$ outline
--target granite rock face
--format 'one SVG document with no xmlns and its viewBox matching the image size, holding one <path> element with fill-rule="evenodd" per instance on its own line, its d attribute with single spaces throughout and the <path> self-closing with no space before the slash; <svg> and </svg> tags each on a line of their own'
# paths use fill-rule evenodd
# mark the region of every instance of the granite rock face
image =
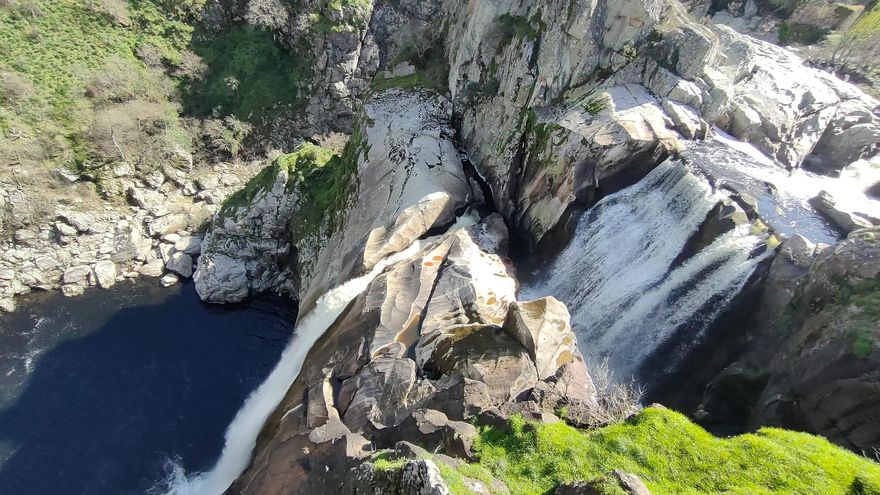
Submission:
<svg viewBox="0 0 880 495">
<path fill-rule="evenodd" d="M 348 307 L 311 350 L 302 371 L 267 424 L 250 467 L 231 489 L 231 493 L 283 493 L 291 487 L 315 489 L 314 493 L 327 493 L 324 471 L 310 467 L 309 456 L 328 448 L 350 435 L 363 436 L 374 449 L 390 448 L 404 439 L 432 449 L 439 447 L 466 457 L 477 431 L 467 422 L 483 413 L 508 414 L 524 410 L 551 410 L 570 404 L 586 409 L 596 405 L 585 364 L 573 344 L 568 315 L 561 305 L 548 300 L 515 303 L 513 272 L 504 259 L 507 233 L 501 218 L 494 214 L 475 224 L 429 239 L 417 253 L 386 268 Z M 555 402 L 537 400 L 532 392 L 541 383 L 551 388 L 569 373 L 586 377 L 579 392 L 556 396 Z M 359 456 L 348 458 L 352 466 L 359 464 Z M 528 347 L 519 341 L 529 334 Z"/>
<path fill-rule="evenodd" d="M 352 277 L 369 270 L 382 258 L 400 251 L 433 229 L 451 224 L 456 218 L 456 211 L 473 201 L 474 196 L 463 170 L 460 156 L 454 144 L 454 131 L 451 125 L 451 103 L 444 97 L 432 92 L 390 90 L 375 96 L 365 103 L 358 135 L 363 141 L 358 159 L 356 176 L 357 188 L 353 195 L 344 225 L 324 239 L 309 238 L 296 240 L 300 285 L 299 292 L 301 308 L 308 309 L 322 293 Z"/>
<path fill-rule="evenodd" d="M 314 46 L 322 58 L 312 105 L 324 111 L 309 126 L 353 131 L 354 185 L 338 224 L 319 226 L 306 235 L 291 230 L 289 222 L 302 214 L 302 198 L 288 176 L 280 176 L 232 215 L 217 215 L 202 245 L 196 278 L 201 295 L 211 301 L 234 301 L 267 289 L 285 289 L 299 298 L 300 318 L 307 318 L 327 291 L 383 267 L 311 348 L 300 373 L 264 427 L 250 465 L 229 493 L 322 492 L 343 482 L 371 494 L 389 481 L 366 466 L 367 451 L 410 441 L 468 458 L 473 436 L 468 420 L 519 415 L 551 421 L 558 407 L 573 411 L 575 422 L 586 424 L 599 405 L 593 383 L 574 341 L 567 310 L 553 298 L 517 302 L 517 280 L 507 252 L 510 236 L 533 252 L 565 228 L 573 209 L 592 205 L 598 197 L 642 176 L 670 155 L 678 155 L 719 127 L 768 155 L 767 167 L 795 168 L 806 162 L 832 171 L 877 150 L 869 140 L 878 127 L 875 101 L 847 84 L 811 68 L 785 50 L 720 27 L 695 22 L 677 2 L 647 0 L 591 1 L 545 4 L 528 1 L 440 0 L 433 2 L 366 3 L 350 28 L 321 34 Z M 795 300 L 816 248 L 792 239 L 771 274 L 793 282 L 775 296 Z M 391 86 L 425 76 L 426 64 L 405 41 L 423 37 L 431 47 L 416 51 L 449 68 L 447 78 L 429 82 L 440 90 L 369 90 L 372 78 Z M 719 203 L 699 244 L 753 218 L 755 209 L 746 201 Z M 292 44 L 306 35 L 295 11 L 286 10 L 289 22 L 273 26 Z M 431 479 L 429 465 L 412 465 L 419 480 Z M 334 12 L 330 21 L 345 20 Z"/>
<path fill-rule="evenodd" d="M 250 202 L 239 207 L 221 209 L 215 215 L 200 247 L 201 254 L 194 277 L 197 292 L 203 300 L 216 303 L 241 301 L 250 294 L 262 292 L 271 288 L 282 289 L 289 283 L 290 274 L 284 269 L 291 250 L 291 236 L 288 224 L 298 202 L 298 195 L 288 190 L 289 172 L 280 169 L 269 186 L 260 190 Z"/>
<path fill-rule="evenodd" d="M 364 465 L 369 450 L 393 447 L 402 440 L 467 457 L 477 432 L 468 421 L 482 414 L 504 417 L 522 411 L 546 414 L 566 405 L 584 415 L 598 405 L 584 361 L 575 345 L 566 309 L 554 299 L 516 303 L 517 284 L 513 266 L 507 257 L 508 231 L 500 214 L 457 213 L 474 198 L 448 134 L 450 103 L 435 94 L 391 92 L 379 95 L 365 105 L 364 152 L 358 157 L 359 183 L 344 224 L 329 239 L 314 248 L 320 274 L 303 276 L 300 291 L 305 302 L 347 279 L 393 259 L 340 314 L 310 350 L 302 370 L 264 428 L 249 468 L 230 489 L 230 493 L 285 493 L 293 487 L 313 493 L 326 493 L 332 482 L 360 486 L 365 494 L 384 483 L 375 472 L 356 479 L 319 468 L 326 458 L 354 472 Z M 443 493 L 443 486 L 430 482 L 430 466 L 415 463 L 412 474 L 426 490 L 411 493 Z M 304 302 L 300 322 L 316 307 Z M 406 480 L 397 480 L 397 486 L 408 486 Z"/>
</svg>

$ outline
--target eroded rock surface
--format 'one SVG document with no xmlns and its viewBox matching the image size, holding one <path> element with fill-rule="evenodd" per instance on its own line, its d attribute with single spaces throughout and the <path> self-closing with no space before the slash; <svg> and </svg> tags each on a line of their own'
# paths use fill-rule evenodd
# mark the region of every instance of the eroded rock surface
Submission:
<svg viewBox="0 0 880 495">
<path fill-rule="evenodd" d="M 497 417 L 523 412 L 540 415 L 567 405 L 582 420 L 596 407 L 595 392 L 583 359 L 575 346 L 567 311 L 555 299 L 516 303 L 516 277 L 507 255 L 509 233 L 499 213 L 480 217 L 472 212 L 456 219 L 456 212 L 474 197 L 447 133 L 450 105 L 440 97 L 418 92 L 394 92 L 381 95 L 366 105 L 364 150 L 357 160 L 360 180 L 344 225 L 329 240 L 315 247 L 323 276 L 302 277 L 305 299 L 338 281 L 365 272 L 382 259 L 418 243 L 416 252 L 385 267 L 347 307 L 311 349 L 295 382 L 265 426 L 250 467 L 231 489 L 230 493 L 285 493 L 292 489 L 324 494 L 330 483 L 379 483 L 379 478 L 366 474 L 356 481 L 343 473 L 361 464 L 368 450 L 389 448 L 404 440 L 464 457 L 469 456 L 476 431 L 468 421 L 484 413 Z M 431 473 L 413 464 L 421 481 Z M 337 470 L 324 470 L 331 457 Z"/>
</svg>

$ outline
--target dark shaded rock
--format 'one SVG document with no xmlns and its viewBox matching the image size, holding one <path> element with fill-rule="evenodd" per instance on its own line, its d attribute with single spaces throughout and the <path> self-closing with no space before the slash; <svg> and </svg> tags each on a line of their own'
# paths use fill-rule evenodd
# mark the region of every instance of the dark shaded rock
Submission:
<svg viewBox="0 0 880 495">
<path fill-rule="evenodd" d="M 701 414 L 696 419 L 703 425 L 717 425 L 724 426 L 741 424 L 744 418 L 748 418 L 752 412 L 752 404 L 756 403 L 768 380 L 768 373 L 764 370 L 746 368 L 740 364 L 734 364 L 725 369 L 710 382 L 704 393 L 704 400 L 700 407 Z"/>
<path fill-rule="evenodd" d="M 725 233 L 730 231 L 739 225 L 749 223 L 749 217 L 736 201 L 730 198 L 725 198 L 717 203 L 709 212 L 695 233 L 690 237 L 672 265 L 677 266 L 709 245 L 716 239 Z"/>
<path fill-rule="evenodd" d="M 615 470 L 610 473 L 587 482 L 581 481 L 570 482 L 561 484 L 556 490 L 556 495 L 615 495 L 621 492 L 631 495 L 652 495 L 647 487 L 637 475 L 617 470 Z"/>
<path fill-rule="evenodd" d="M 493 403 L 500 404 L 511 400 L 534 385 L 538 380 L 536 368 L 527 351 L 521 344 L 502 328 L 484 325 L 474 325 L 450 328 L 444 335 L 438 336 L 430 359 L 426 361 L 424 368 L 440 374 L 457 371 L 466 377 L 486 384 Z"/>
<path fill-rule="evenodd" d="M 427 458 L 430 454 L 427 450 L 412 443 L 407 441 L 400 441 L 395 444 L 394 449 L 396 455 L 400 457 L 413 459 L 414 458 Z"/>
<path fill-rule="evenodd" d="M 870 197 L 877 199 L 880 199 L 880 181 L 865 189 L 865 194 Z"/>
</svg>

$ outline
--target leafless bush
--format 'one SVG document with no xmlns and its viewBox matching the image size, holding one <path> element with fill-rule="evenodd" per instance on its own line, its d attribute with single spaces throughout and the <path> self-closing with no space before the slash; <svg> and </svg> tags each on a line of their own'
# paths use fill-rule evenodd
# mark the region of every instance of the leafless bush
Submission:
<svg viewBox="0 0 880 495">
<path fill-rule="evenodd" d="M 204 79 L 207 73 L 208 69 L 207 65 L 199 55 L 189 50 L 185 50 L 181 52 L 181 58 L 177 68 L 177 75 L 194 81 L 199 81 Z"/>
<path fill-rule="evenodd" d="M 84 93 L 97 107 L 113 103 L 122 103 L 138 99 L 156 102 L 164 101 L 173 90 L 172 84 L 162 73 L 159 69 L 145 69 L 133 60 L 117 56 L 109 58 L 101 68 L 88 74 L 86 78 Z"/>
<path fill-rule="evenodd" d="M 88 131 L 88 140 L 91 144 L 94 156 L 99 162 L 128 161 L 141 170 L 152 168 L 159 165 L 168 158 L 168 152 L 176 145 L 175 133 L 180 132 L 167 104 L 140 100 L 134 100 L 113 105 L 95 112 L 94 119 Z"/>
<path fill-rule="evenodd" d="M 123 0 L 86 0 L 85 7 L 95 13 L 108 16 L 114 23 L 123 26 L 129 26 L 131 22 L 129 14 L 127 1 Z"/>
<path fill-rule="evenodd" d="M 596 390 L 599 408 L 593 415 L 592 421 L 598 426 L 618 422 L 635 413 L 641 409 L 640 403 L 645 393 L 645 388 L 634 379 L 622 382 L 615 381 L 613 372 L 610 368 L 607 357 L 599 361 L 590 359 L 590 373 Z"/>
<path fill-rule="evenodd" d="M 163 65 L 163 55 L 161 49 L 155 45 L 148 43 L 142 43 L 135 49 L 136 56 L 147 66 L 153 68 L 161 68 Z"/>
<path fill-rule="evenodd" d="M 0 72 L 0 101 L 9 106 L 15 106 L 23 103 L 32 98 L 36 95 L 36 90 L 32 81 L 26 76 L 20 73 L 11 71 Z"/>
</svg>

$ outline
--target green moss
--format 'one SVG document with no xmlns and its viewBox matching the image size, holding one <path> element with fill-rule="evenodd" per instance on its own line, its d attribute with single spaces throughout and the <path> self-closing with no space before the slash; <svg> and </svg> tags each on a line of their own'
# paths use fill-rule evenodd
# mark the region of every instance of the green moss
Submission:
<svg viewBox="0 0 880 495">
<path fill-rule="evenodd" d="M 341 155 L 330 155 L 325 150 L 321 152 L 315 151 L 315 159 L 308 158 L 304 161 L 297 161 L 295 169 L 291 174 L 291 179 L 295 181 L 302 199 L 299 211 L 292 220 L 292 231 L 295 239 L 303 239 L 323 233 L 332 233 L 338 228 L 348 207 L 351 197 L 355 193 L 357 165 L 359 157 L 368 153 L 367 145 L 361 135 L 356 132 L 347 143 Z"/>
<path fill-rule="evenodd" d="M 408 459 L 402 457 L 396 458 L 392 451 L 384 451 L 376 454 L 373 458 L 372 463 L 375 470 L 382 471 L 388 471 L 401 469 Z"/>
<path fill-rule="evenodd" d="M 830 310 L 840 313 L 845 322 L 846 333 L 851 340 L 853 352 L 856 356 L 864 358 L 869 356 L 880 344 L 880 328 L 878 324 L 880 320 L 880 279 L 871 279 L 853 285 L 838 281 L 840 289 Z"/>
<path fill-rule="evenodd" d="M 472 108 L 477 104 L 482 102 L 497 95 L 500 88 L 500 80 L 495 77 L 490 77 L 486 82 L 469 82 L 462 92 L 462 96 L 466 102 L 467 106 Z"/>
<path fill-rule="evenodd" d="M 715 437 L 675 411 L 649 408 L 626 422 L 587 432 L 562 424 L 535 424 L 513 417 L 508 429 L 482 428 L 475 447 L 480 460 L 474 465 L 485 469 L 504 482 L 514 494 L 547 494 L 563 481 L 592 480 L 618 468 L 639 475 L 655 494 L 705 493 L 710 494 L 804 494 L 808 493 L 837 494 L 880 494 L 880 466 L 869 460 L 844 450 L 819 437 L 773 428 L 762 428 L 758 432 L 725 439 Z"/>
<path fill-rule="evenodd" d="M 329 0 L 315 12 L 311 12 L 308 17 L 312 25 L 312 30 L 317 33 L 324 34 L 343 32 L 353 32 L 364 28 L 368 25 L 373 2 L 372 0 Z"/>
<path fill-rule="evenodd" d="M 253 177 L 248 182 L 243 188 L 229 195 L 224 201 L 219 212 L 219 218 L 227 218 L 231 217 L 235 214 L 235 210 L 249 204 L 261 193 L 268 191 L 276 181 L 280 169 L 274 162 L 266 167 Z"/>
<path fill-rule="evenodd" d="M 596 115 L 607 109 L 609 106 L 609 98 L 607 94 L 603 93 L 598 95 L 588 94 L 580 103 L 583 108 L 591 115 Z"/>
<path fill-rule="evenodd" d="M 325 168 L 331 175 L 337 173 L 339 157 L 331 151 L 306 141 L 291 153 L 279 156 L 255 176 L 241 189 L 232 194 L 224 201 L 219 214 L 222 219 L 234 215 L 236 210 L 251 203 L 258 195 L 271 189 L 275 183 L 281 170 L 288 174 L 287 190 L 292 190 L 298 186 L 300 193 L 319 203 L 313 206 L 320 208 L 326 208 L 334 206 L 331 196 L 339 192 L 339 186 L 326 179 Z M 320 189 L 327 186 L 326 192 Z"/>
</svg>

